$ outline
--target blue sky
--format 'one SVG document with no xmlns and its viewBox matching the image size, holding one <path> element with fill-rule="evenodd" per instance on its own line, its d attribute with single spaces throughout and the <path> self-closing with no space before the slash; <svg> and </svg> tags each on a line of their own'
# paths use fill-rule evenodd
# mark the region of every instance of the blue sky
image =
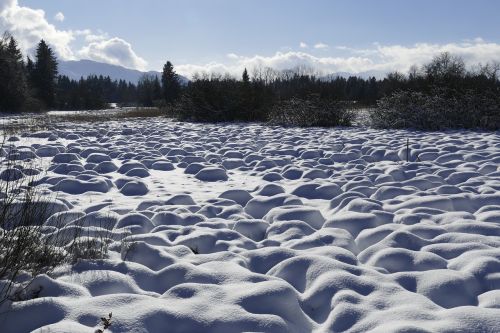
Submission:
<svg viewBox="0 0 500 333">
<path fill-rule="evenodd" d="M 206 70 L 237 72 L 244 66 L 269 66 L 282 69 L 296 64 L 317 67 L 323 71 L 347 71 L 351 72 L 405 70 L 411 64 L 424 62 L 435 53 L 448 50 L 458 53 L 471 61 L 485 62 L 500 59 L 500 19 L 500 1 L 492 0 L 422 0 L 416 1 L 394 0 L 303 0 L 204 0 L 179 0 L 175 1 L 155 0 L 132 1 L 124 0 L 0 0 L 0 8 L 10 7 L 14 14 L 0 14 L 0 25 L 30 40 L 23 43 L 28 52 L 37 33 L 28 29 L 29 22 L 8 22 L 31 13 L 44 23 L 45 35 L 63 58 L 87 58 L 143 69 L 159 69 L 167 59 L 172 60 L 179 70 L 189 74 L 195 71 Z M 43 10 L 43 18 L 36 14 L 35 8 Z"/>
</svg>

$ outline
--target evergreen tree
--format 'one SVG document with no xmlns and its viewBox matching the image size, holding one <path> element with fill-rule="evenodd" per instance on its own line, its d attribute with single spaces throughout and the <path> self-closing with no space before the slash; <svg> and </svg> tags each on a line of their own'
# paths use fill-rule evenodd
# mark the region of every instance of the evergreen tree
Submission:
<svg viewBox="0 0 500 333">
<path fill-rule="evenodd" d="M 56 89 L 56 81 L 58 70 L 57 60 L 52 49 L 46 44 L 44 40 L 41 40 L 37 47 L 36 52 L 35 74 L 34 77 L 35 85 L 37 90 L 38 96 L 42 102 L 44 102 L 46 107 L 51 108 L 55 107 Z"/>
<path fill-rule="evenodd" d="M 157 75 L 155 78 L 153 82 L 153 101 L 158 101 L 162 99 L 162 90 L 160 81 Z"/>
<path fill-rule="evenodd" d="M 147 107 L 151 107 L 154 105 L 153 102 L 155 98 L 155 81 L 157 78 L 152 75 L 148 74 L 144 74 L 140 79 L 137 86 L 137 99 L 139 103 L 143 106 Z"/>
<path fill-rule="evenodd" d="M 4 111 L 13 112 L 22 110 L 27 96 L 27 88 L 25 70 L 21 52 L 18 47 L 15 39 L 7 34 L 5 34 L 0 40 L 0 111 Z"/>
<path fill-rule="evenodd" d="M 181 88 L 177 73 L 176 73 L 172 64 L 169 60 L 164 66 L 162 76 L 163 96 L 167 104 L 172 104 L 178 99 L 180 94 Z"/>
<path fill-rule="evenodd" d="M 35 88 L 35 65 L 29 56 L 27 57 L 26 66 L 27 80 L 29 85 L 31 88 Z"/>
<path fill-rule="evenodd" d="M 250 78 L 248 74 L 247 69 L 245 68 L 242 75 L 242 81 L 246 84 L 248 84 L 250 82 Z"/>
<path fill-rule="evenodd" d="M 18 64 L 24 66 L 22 53 L 21 52 L 16 41 L 13 37 L 10 37 L 7 49 L 8 52 L 14 61 Z"/>
</svg>

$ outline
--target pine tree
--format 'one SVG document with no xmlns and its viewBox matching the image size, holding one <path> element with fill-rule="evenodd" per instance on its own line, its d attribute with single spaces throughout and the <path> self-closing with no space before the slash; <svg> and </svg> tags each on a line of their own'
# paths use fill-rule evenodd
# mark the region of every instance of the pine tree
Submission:
<svg viewBox="0 0 500 333">
<path fill-rule="evenodd" d="M 248 84 L 250 82 L 250 78 L 248 74 L 247 69 L 245 68 L 242 75 L 242 81 L 246 84 Z"/>
<path fill-rule="evenodd" d="M 8 47 L 7 45 L 7 50 L 10 55 L 12 58 L 16 63 L 16 64 L 24 66 L 22 53 L 21 52 L 16 41 L 13 37 L 10 37 Z"/>
<path fill-rule="evenodd" d="M 26 78 L 22 54 L 15 39 L 7 34 L 5 34 L 0 40 L 0 111 L 16 112 L 22 110 L 27 96 L 27 89 Z"/>
<path fill-rule="evenodd" d="M 162 98 L 162 91 L 161 84 L 158 78 L 158 76 L 155 76 L 155 78 L 153 82 L 153 101 L 161 100 Z"/>
<path fill-rule="evenodd" d="M 33 88 L 34 88 L 35 82 L 35 65 L 29 56 L 28 55 L 26 62 L 26 69 L 28 84 Z"/>
<path fill-rule="evenodd" d="M 179 97 L 181 89 L 178 76 L 175 71 L 173 66 L 171 62 L 167 60 L 167 62 L 164 66 L 162 76 L 163 96 L 167 104 L 173 104 Z"/>
<path fill-rule="evenodd" d="M 44 102 L 46 107 L 51 108 L 55 106 L 56 90 L 56 81 L 58 70 L 57 60 L 51 48 L 46 44 L 44 40 L 41 40 L 37 48 L 36 52 L 35 75 L 34 79 L 38 94 L 38 96 L 42 102 Z"/>
<path fill-rule="evenodd" d="M 144 74 L 140 79 L 137 86 L 137 98 L 139 103 L 143 106 L 148 107 L 152 107 L 155 96 L 155 76 L 148 74 Z"/>
</svg>

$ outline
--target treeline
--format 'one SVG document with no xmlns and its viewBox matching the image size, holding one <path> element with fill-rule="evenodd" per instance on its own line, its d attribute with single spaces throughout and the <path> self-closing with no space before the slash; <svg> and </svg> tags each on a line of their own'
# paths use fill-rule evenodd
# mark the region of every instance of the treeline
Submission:
<svg viewBox="0 0 500 333">
<path fill-rule="evenodd" d="M 0 111 L 32 111 L 50 109 L 72 110 L 106 108 L 110 102 L 121 105 L 154 106 L 164 109 L 169 116 L 192 121 L 267 121 L 279 124 L 313 126 L 351 125 L 354 115 L 353 109 L 367 107 L 373 110 L 370 115 L 373 125 L 380 127 L 431 129 L 454 128 L 500 128 L 500 83 L 498 77 L 500 66 L 496 64 L 479 65 L 467 70 L 463 59 L 444 53 L 436 57 L 429 63 L 421 67 L 413 66 L 408 73 L 390 73 L 384 79 L 334 76 L 322 77 L 305 68 L 281 71 L 266 68 L 254 70 L 251 74 L 245 69 L 239 78 L 215 73 L 195 75 L 191 81 L 183 86 L 170 61 L 165 64 L 161 77 L 154 75 L 144 75 L 136 85 L 125 81 L 113 81 L 109 77 L 93 76 L 76 81 L 64 76 L 58 76 L 56 59 L 52 50 L 43 40 L 38 44 L 33 62 L 29 57 L 24 60 L 14 38 L 6 35 L 0 41 Z"/>
<path fill-rule="evenodd" d="M 407 74 L 395 72 L 389 74 L 383 79 L 351 77 L 346 79 L 342 77 L 326 78 L 316 76 L 299 69 L 292 71 L 276 71 L 269 69 L 255 72 L 251 80 L 246 70 L 239 81 L 231 77 L 212 74 L 195 77 L 183 90 L 174 106 L 167 109 L 171 114 L 182 119 L 201 121 L 269 121 L 275 123 L 289 125 L 318 126 L 350 125 L 355 117 L 353 110 L 362 107 L 369 107 L 371 122 L 375 127 L 428 129 L 469 128 L 500 129 L 500 82 L 498 76 L 500 64 L 477 65 L 467 70 L 464 60 L 444 52 L 422 67 L 413 66 Z"/>
<path fill-rule="evenodd" d="M 434 130 L 456 128 L 488 129 L 493 130 L 500 129 L 500 82 L 498 76 L 500 65 L 496 64 L 477 65 L 471 69 L 467 69 L 463 59 L 453 56 L 448 53 L 443 53 L 435 58 L 429 63 L 420 68 L 413 66 L 407 75 L 396 73 L 388 75 L 395 88 L 393 92 L 379 99 L 377 107 L 371 114 L 372 124 L 378 127 L 391 128 L 409 128 Z"/>
<path fill-rule="evenodd" d="M 290 105 L 290 100 L 297 105 L 310 105 L 312 111 L 325 103 L 329 105 L 338 104 L 360 107 L 374 106 L 378 99 L 394 91 L 393 83 L 386 79 L 378 80 L 373 77 L 367 79 L 353 76 L 346 78 L 338 76 L 334 77 L 319 77 L 301 68 L 284 71 L 278 71 L 268 68 L 260 70 L 256 70 L 251 77 L 245 68 L 240 79 L 235 78 L 228 75 L 214 74 L 204 74 L 195 76 L 181 92 L 176 108 L 169 108 L 178 116 L 184 119 L 204 121 L 256 121 L 277 120 L 270 117 L 279 109 L 283 110 L 283 104 Z"/>
<path fill-rule="evenodd" d="M 37 46 L 33 61 L 29 56 L 24 59 L 15 39 L 8 34 L 4 34 L 0 41 L 0 112 L 7 112 L 38 111 L 54 109 L 63 110 L 96 109 L 106 108 L 111 102 L 126 105 L 136 105 L 138 93 L 136 85 L 122 80 L 118 81 L 102 76 L 91 76 L 77 80 L 73 80 L 65 76 L 58 75 L 58 62 L 52 48 L 42 39 Z"/>
<path fill-rule="evenodd" d="M 154 75 L 144 75 L 137 84 L 123 81 L 113 81 L 109 77 L 95 76 L 73 80 L 65 76 L 58 75 L 58 64 L 53 50 L 43 40 L 37 45 L 35 58 L 23 57 L 15 39 L 5 33 L 0 42 L 0 87 L 3 98 L 0 104 L 0 111 L 16 112 L 25 111 L 36 111 L 52 109 L 69 110 L 106 108 L 110 102 L 127 106 L 163 106 L 191 98 L 195 104 L 205 103 L 206 110 L 201 112 L 203 118 L 215 120 L 264 120 L 270 106 L 278 100 L 285 100 L 293 97 L 308 98 L 312 95 L 318 96 L 322 99 L 349 100 L 365 105 L 372 105 L 388 90 L 385 80 L 379 81 L 374 78 L 366 79 L 355 77 L 318 78 L 302 69 L 283 71 L 275 71 L 268 68 L 256 71 L 251 78 L 246 70 L 241 79 L 216 74 L 196 76 L 187 86 L 181 85 L 171 63 L 167 61 L 161 78 Z M 213 108 L 218 108 L 212 116 L 205 115 Z M 195 113 L 192 118 L 198 118 Z"/>
<path fill-rule="evenodd" d="M 63 75 L 58 75 L 58 64 L 57 59 L 51 47 L 43 39 L 37 44 L 34 60 L 29 57 L 24 58 L 15 38 L 6 33 L 0 39 L 0 112 L 32 112 L 55 109 L 60 110 L 103 109 L 109 107 L 110 102 L 123 106 L 156 106 L 165 104 L 164 99 L 163 84 L 156 75 L 144 75 L 137 84 L 120 80 L 113 80 L 109 77 L 93 75 L 75 80 Z M 180 85 L 176 81 L 177 90 L 180 91 Z M 178 76 L 174 75 L 175 81 Z"/>
<path fill-rule="evenodd" d="M 7 34 L 4 34 L 0 41 L 0 111 L 6 112 L 33 111 L 55 108 L 57 104 L 56 102 L 57 80 L 57 60 L 52 50 L 43 40 L 38 44 L 35 54 L 35 59 L 31 60 L 28 56 L 25 62 L 22 54 L 15 39 Z"/>
<path fill-rule="evenodd" d="M 65 76 L 58 76 L 56 86 L 56 104 L 55 108 L 59 110 L 95 110 L 109 107 L 109 103 L 115 103 L 121 105 L 137 105 L 137 86 L 131 83 L 121 80 L 112 80 L 108 77 L 92 75 L 87 77 L 86 79 L 82 78 L 79 80 L 72 80 Z"/>
</svg>

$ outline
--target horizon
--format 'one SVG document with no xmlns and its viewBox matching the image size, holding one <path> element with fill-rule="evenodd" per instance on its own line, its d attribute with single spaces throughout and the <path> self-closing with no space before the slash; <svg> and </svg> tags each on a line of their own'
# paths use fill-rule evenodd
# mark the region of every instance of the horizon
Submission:
<svg viewBox="0 0 500 333">
<path fill-rule="evenodd" d="M 468 65 L 500 61 L 500 38 L 496 33 L 500 28 L 500 23 L 494 17 L 500 9 L 500 3 L 485 0 L 473 2 L 444 0 L 436 4 L 426 0 L 410 6 L 393 0 L 376 1 L 316 1 L 312 4 L 305 1 L 284 2 L 242 1 L 237 3 L 226 0 L 218 0 L 209 3 L 197 0 L 179 2 L 151 0 L 147 4 L 112 0 L 104 2 L 75 0 L 70 2 L 59 0 L 44 2 L 33 0 L 0 0 L 0 29 L 12 33 L 25 54 L 31 54 L 36 43 L 42 38 L 51 45 L 62 60 L 77 60 L 84 59 L 121 66 L 142 71 L 160 71 L 167 59 L 173 63 L 178 73 L 191 78 L 195 72 L 214 72 L 240 75 L 244 68 L 269 67 L 280 70 L 304 66 L 323 74 L 347 73 L 381 76 L 393 71 L 407 72 L 410 66 L 424 64 L 438 54 L 446 51 L 462 57 Z"/>
</svg>

